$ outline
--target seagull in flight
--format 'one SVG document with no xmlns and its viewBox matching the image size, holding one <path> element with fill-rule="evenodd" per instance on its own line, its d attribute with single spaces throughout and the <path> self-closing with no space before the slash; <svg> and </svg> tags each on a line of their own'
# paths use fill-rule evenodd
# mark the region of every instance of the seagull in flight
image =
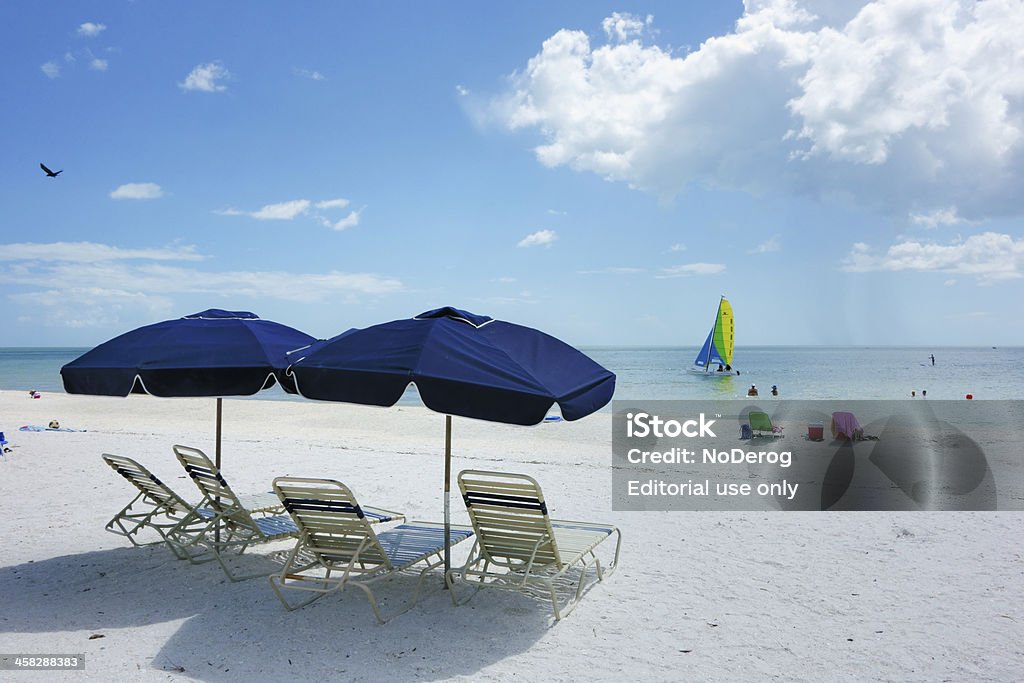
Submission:
<svg viewBox="0 0 1024 683">
<path fill-rule="evenodd" d="M 62 174 L 63 169 L 59 170 L 55 172 L 53 171 L 44 164 L 40 162 L 40 168 L 45 172 L 48 177 L 53 178 L 57 177 L 61 172 Z"/>
</svg>

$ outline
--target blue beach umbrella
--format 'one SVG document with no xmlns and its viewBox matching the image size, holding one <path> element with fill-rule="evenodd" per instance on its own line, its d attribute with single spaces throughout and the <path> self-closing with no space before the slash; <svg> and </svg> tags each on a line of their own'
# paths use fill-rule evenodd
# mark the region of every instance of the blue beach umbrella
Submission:
<svg viewBox="0 0 1024 683">
<path fill-rule="evenodd" d="M 282 324 L 262 319 L 250 312 L 210 309 L 195 314 L 137 328 L 103 343 L 62 367 L 61 374 L 66 392 L 73 394 L 126 396 L 130 393 L 145 393 L 161 397 L 217 397 L 216 448 L 216 465 L 220 467 L 222 400 L 223 396 L 248 396 L 279 383 L 286 391 L 295 392 L 283 372 L 286 362 L 286 352 L 314 341 L 314 337 Z"/>
<path fill-rule="evenodd" d="M 313 399 L 392 407 L 413 383 L 426 407 L 446 415 L 445 480 L 445 526 L 449 529 L 451 415 L 519 425 L 533 425 L 542 422 L 553 404 L 558 403 L 563 419 L 576 421 L 606 406 L 614 391 L 615 375 L 575 348 L 541 331 L 448 307 L 346 333 L 292 352 L 293 360 L 287 371 L 300 395 Z"/>
</svg>

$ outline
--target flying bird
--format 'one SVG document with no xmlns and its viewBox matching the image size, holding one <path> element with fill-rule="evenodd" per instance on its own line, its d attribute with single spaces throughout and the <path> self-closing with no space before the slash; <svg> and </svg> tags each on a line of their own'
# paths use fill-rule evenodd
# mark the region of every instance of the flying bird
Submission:
<svg viewBox="0 0 1024 683">
<path fill-rule="evenodd" d="M 63 169 L 59 170 L 55 172 L 50 169 L 44 164 L 40 162 L 40 168 L 45 172 L 48 177 L 53 178 L 57 177 L 61 172 L 62 174 Z"/>
</svg>

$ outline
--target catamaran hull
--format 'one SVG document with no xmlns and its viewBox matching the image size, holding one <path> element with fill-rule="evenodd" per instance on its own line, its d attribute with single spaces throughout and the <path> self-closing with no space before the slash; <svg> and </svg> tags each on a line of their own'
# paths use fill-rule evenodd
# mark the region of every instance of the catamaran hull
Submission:
<svg viewBox="0 0 1024 683">
<path fill-rule="evenodd" d="M 722 378 L 733 377 L 741 373 L 737 370 L 725 371 L 719 372 L 715 370 L 707 370 L 697 367 L 687 368 L 687 374 L 696 375 L 706 377 Z"/>
</svg>

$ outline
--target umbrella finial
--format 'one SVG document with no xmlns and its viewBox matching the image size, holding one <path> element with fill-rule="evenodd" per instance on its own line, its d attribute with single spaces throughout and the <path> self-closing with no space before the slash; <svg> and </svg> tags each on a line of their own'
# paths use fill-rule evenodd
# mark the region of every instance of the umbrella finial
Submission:
<svg viewBox="0 0 1024 683">
<path fill-rule="evenodd" d="M 417 320 L 423 320 L 439 318 L 448 318 L 466 323 L 479 328 L 494 320 L 491 317 L 472 313 L 464 310 L 448 306 L 432 310 L 419 314 L 413 318 Z"/>
</svg>

